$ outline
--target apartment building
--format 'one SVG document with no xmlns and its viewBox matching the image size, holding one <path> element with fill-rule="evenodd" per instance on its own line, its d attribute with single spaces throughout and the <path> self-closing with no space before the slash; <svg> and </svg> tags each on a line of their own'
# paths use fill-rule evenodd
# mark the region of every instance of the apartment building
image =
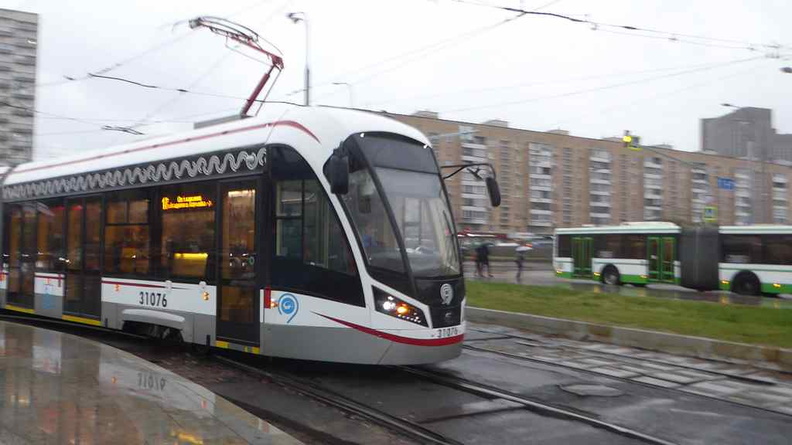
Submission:
<svg viewBox="0 0 792 445">
<path fill-rule="evenodd" d="M 502 195 L 502 205 L 498 208 L 490 208 L 483 181 L 466 172 L 450 178 L 448 188 L 459 228 L 509 233 L 518 232 L 550 233 L 555 227 L 579 226 L 585 224 L 616 224 L 627 221 L 647 220 L 651 221 L 668 220 L 683 224 L 703 223 L 705 208 L 716 207 L 719 224 L 786 223 L 792 220 L 792 209 L 789 205 L 789 186 L 792 181 L 792 167 L 708 153 L 679 151 L 665 145 L 637 151 L 624 148 L 620 138 L 598 139 L 578 137 L 561 130 L 543 132 L 511 128 L 503 121 L 489 121 L 480 124 L 445 120 L 431 112 L 420 112 L 413 115 L 386 114 L 423 131 L 432 140 L 440 165 L 467 162 L 490 162 L 496 167 Z M 733 181 L 734 187 L 718 183 L 719 178 Z M 769 190 L 767 194 L 757 194 L 755 190 Z M 768 179 L 766 184 L 759 184 L 763 177 Z"/>
<path fill-rule="evenodd" d="M 0 9 L 0 165 L 15 165 L 32 159 L 32 150 L 34 117 L 33 112 L 35 95 L 36 63 L 38 23 L 38 16 L 34 14 L 4 9 Z"/>
</svg>

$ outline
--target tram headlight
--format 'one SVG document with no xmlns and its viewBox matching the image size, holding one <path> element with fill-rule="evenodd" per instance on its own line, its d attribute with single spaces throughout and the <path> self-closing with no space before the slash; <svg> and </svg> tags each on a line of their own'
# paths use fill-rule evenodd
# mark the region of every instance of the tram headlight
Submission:
<svg viewBox="0 0 792 445">
<path fill-rule="evenodd" d="M 375 287 L 374 290 L 375 307 L 376 311 L 390 316 L 414 323 L 420 325 L 428 327 L 428 324 L 422 310 L 391 295 Z"/>
</svg>

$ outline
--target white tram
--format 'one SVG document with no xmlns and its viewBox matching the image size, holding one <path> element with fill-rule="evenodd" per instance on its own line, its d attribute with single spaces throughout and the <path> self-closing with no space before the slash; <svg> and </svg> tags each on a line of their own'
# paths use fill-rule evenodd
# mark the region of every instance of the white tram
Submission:
<svg viewBox="0 0 792 445">
<path fill-rule="evenodd" d="M 268 105 L 258 117 L 60 159 L 23 164 L 2 174 L 3 269 L 0 278 L 0 305 L 4 309 L 156 336 L 181 338 L 187 342 L 271 356 L 354 363 L 399 364 L 436 362 L 458 356 L 463 338 L 465 294 L 455 228 L 440 169 L 426 137 L 415 129 L 380 115 L 341 109 Z M 493 176 L 487 179 L 495 206 L 500 198 Z"/>
</svg>

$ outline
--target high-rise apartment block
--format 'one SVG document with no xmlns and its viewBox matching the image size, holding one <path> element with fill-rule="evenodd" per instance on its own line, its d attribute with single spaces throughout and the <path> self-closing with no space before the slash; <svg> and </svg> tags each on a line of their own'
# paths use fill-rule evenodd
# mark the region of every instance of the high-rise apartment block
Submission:
<svg viewBox="0 0 792 445">
<path fill-rule="evenodd" d="M 34 14 L 4 9 L 0 9 L 0 164 L 15 165 L 32 159 L 32 150 L 35 100 L 36 63 L 38 23 L 38 16 Z"/>
<path fill-rule="evenodd" d="M 480 124 L 443 120 L 430 111 L 411 115 L 388 114 L 393 118 L 418 128 L 431 139 L 441 165 L 468 162 L 490 162 L 495 166 L 502 193 L 502 205 L 498 208 L 490 208 L 484 182 L 465 172 L 448 179 L 448 189 L 459 228 L 507 233 L 520 232 L 549 233 L 556 227 L 579 226 L 585 224 L 616 224 L 629 221 L 672 221 L 684 224 L 703 223 L 706 209 L 716 209 L 718 224 L 787 223 L 792 222 L 792 208 L 789 204 L 789 188 L 792 181 L 792 168 L 788 166 L 708 153 L 679 151 L 665 145 L 637 151 L 624 148 L 620 138 L 596 139 L 573 136 L 562 130 L 542 132 L 510 128 L 505 121 L 490 121 Z M 757 194 L 756 190 L 768 191 Z"/>
</svg>

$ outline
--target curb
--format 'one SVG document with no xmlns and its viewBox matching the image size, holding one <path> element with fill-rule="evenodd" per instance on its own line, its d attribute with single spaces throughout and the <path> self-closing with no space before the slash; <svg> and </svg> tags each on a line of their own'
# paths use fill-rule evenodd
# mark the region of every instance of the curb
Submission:
<svg viewBox="0 0 792 445">
<path fill-rule="evenodd" d="M 579 321 L 472 307 L 468 306 L 465 310 L 466 319 L 472 322 L 493 324 L 531 331 L 542 334 L 550 334 L 577 340 L 587 340 L 697 357 L 707 359 L 734 359 L 758 365 L 772 363 L 781 368 L 792 369 L 792 349 L 739 343 L 639 329 L 597 324 Z"/>
</svg>

